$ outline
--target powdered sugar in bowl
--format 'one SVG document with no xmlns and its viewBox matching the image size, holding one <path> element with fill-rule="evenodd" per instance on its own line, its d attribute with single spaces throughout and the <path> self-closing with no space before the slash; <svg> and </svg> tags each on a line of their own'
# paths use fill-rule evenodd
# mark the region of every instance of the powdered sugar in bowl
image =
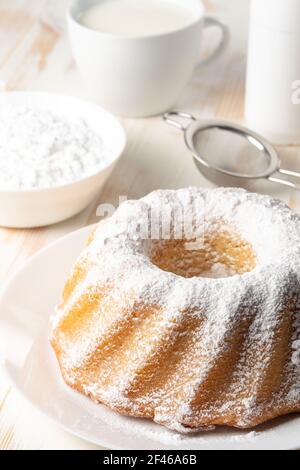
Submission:
<svg viewBox="0 0 300 470">
<path fill-rule="evenodd" d="M 0 226 L 24 228 L 45 226 L 64 220 L 80 212 L 92 202 L 107 179 L 124 150 L 126 143 L 126 135 L 118 121 L 110 114 L 96 105 L 66 96 L 45 93 L 29 92 L 0 93 Z"/>
</svg>

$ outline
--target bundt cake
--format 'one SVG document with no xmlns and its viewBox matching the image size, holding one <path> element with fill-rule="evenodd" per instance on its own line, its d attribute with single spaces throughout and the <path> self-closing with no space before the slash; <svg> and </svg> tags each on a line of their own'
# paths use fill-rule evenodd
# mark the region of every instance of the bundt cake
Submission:
<svg viewBox="0 0 300 470">
<path fill-rule="evenodd" d="M 219 425 L 250 428 L 278 416 L 300 412 L 300 217 L 278 200 L 237 189 L 202 190 L 190 188 L 176 191 L 157 191 L 140 200 L 124 202 L 111 218 L 100 223 L 91 235 L 86 248 L 76 263 L 64 289 L 62 302 L 54 318 L 51 339 L 65 382 L 74 389 L 122 414 L 151 419 L 173 430 L 188 432 Z"/>
</svg>

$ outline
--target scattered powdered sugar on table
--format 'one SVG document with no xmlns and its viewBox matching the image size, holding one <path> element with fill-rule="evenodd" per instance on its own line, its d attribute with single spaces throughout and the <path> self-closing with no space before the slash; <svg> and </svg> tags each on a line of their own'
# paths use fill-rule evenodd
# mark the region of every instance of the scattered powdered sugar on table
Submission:
<svg viewBox="0 0 300 470">
<path fill-rule="evenodd" d="M 0 190 L 23 190 L 39 188 L 46 188 L 68 184 L 91 175 L 104 168 L 110 163 L 110 153 L 105 146 L 101 136 L 95 133 L 83 118 L 75 117 L 73 118 L 35 107 L 6 105 L 0 108 Z"/>
</svg>

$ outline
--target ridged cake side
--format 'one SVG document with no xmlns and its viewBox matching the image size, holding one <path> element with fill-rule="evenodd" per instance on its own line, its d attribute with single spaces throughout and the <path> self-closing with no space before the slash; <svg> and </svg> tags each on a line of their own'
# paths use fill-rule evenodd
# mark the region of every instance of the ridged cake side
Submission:
<svg viewBox="0 0 300 470">
<path fill-rule="evenodd" d="M 300 220 L 286 206 L 269 198 L 234 190 L 203 191 L 195 189 L 156 192 L 140 201 L 127 203 L 127 208 L 120 208 L 112 219 L 97 228 L 88 246 L 77 262 L 65 287 L 63 298 L 55 319 L 51 339 L 65 381 L 71 387 L 121 413 L 132 416 L 149 418 L 172 429 L 183 432 L 220 425 L 250 428 L 275 417 L 300 411 Z M 132 239 L 131 226 L 132 214 L 141 220 L 150 207 L 176 205 L 179 200 L 181 205 L 195 203 L 199 210 L 205 210 L 208 220 L 227 219 L 256 249 L 258 264 L 251 272 L 218 279 L 196 277 L 186 278 L 160 269 L 151 262 L 148 249 L 143 240 Z M 258 224 L 258 228 L 245 229 L 249 223 Z M 274 234 L 272 239 L 267 247 L 268 234 Z M 262 241 L 258 243 L 260 232 Z"/>
</svg>

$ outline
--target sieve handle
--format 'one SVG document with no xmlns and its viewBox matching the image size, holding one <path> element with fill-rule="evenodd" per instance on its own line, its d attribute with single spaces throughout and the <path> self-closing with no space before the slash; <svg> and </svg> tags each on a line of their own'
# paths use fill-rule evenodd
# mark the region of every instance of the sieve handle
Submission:
<svg viewBox="0 0 300 470">
<path fill-rule="evenodd" d="M 191 123 L 192 122 L 196 121 L 196 118 L 191 114 L 182 112 L 172 111 L 164 114 L 163 117 L 164 121 L 171 126 L 179 129 L 184 132 Z M 188 123 L 185 127 L 184 125 L 184 121 L 187 119 Z M 176 117 L 180 119 L 174 119 Z"/>
<path fill-rule="evenodd" d="M 277 171 L 280 173 L 285 175 L 294 177 L 299 178 L 300 178 L 300 173 L 298 172 L 287 170 L 281 168 Z"/>
<path fill-rule="evenodd" d="M 289 187 L 295 190 L 300 191 L 300 185 L 294 183 L 290 181 L 275 177 L 271 176 L 268 179 L 268 180 L 275 183 L 280 184 L 284 186 Z M 298 172 L 287 170 L 280 168 L 277 171 L 281 174 L 297 178 L 300 178 L 300 173 Z"/>
<path fill-rule="evenodd" d="M 276 183 L 284 186 L 289 187 L 295 190 L 300 191 L 300 185 L 298 185 L 290 181 L 278 178 L 271 176 L 267 178 L 270 182 Z M 300 175 L 297 175 L 297 177 L 300 177 Z"/>
</svg>

